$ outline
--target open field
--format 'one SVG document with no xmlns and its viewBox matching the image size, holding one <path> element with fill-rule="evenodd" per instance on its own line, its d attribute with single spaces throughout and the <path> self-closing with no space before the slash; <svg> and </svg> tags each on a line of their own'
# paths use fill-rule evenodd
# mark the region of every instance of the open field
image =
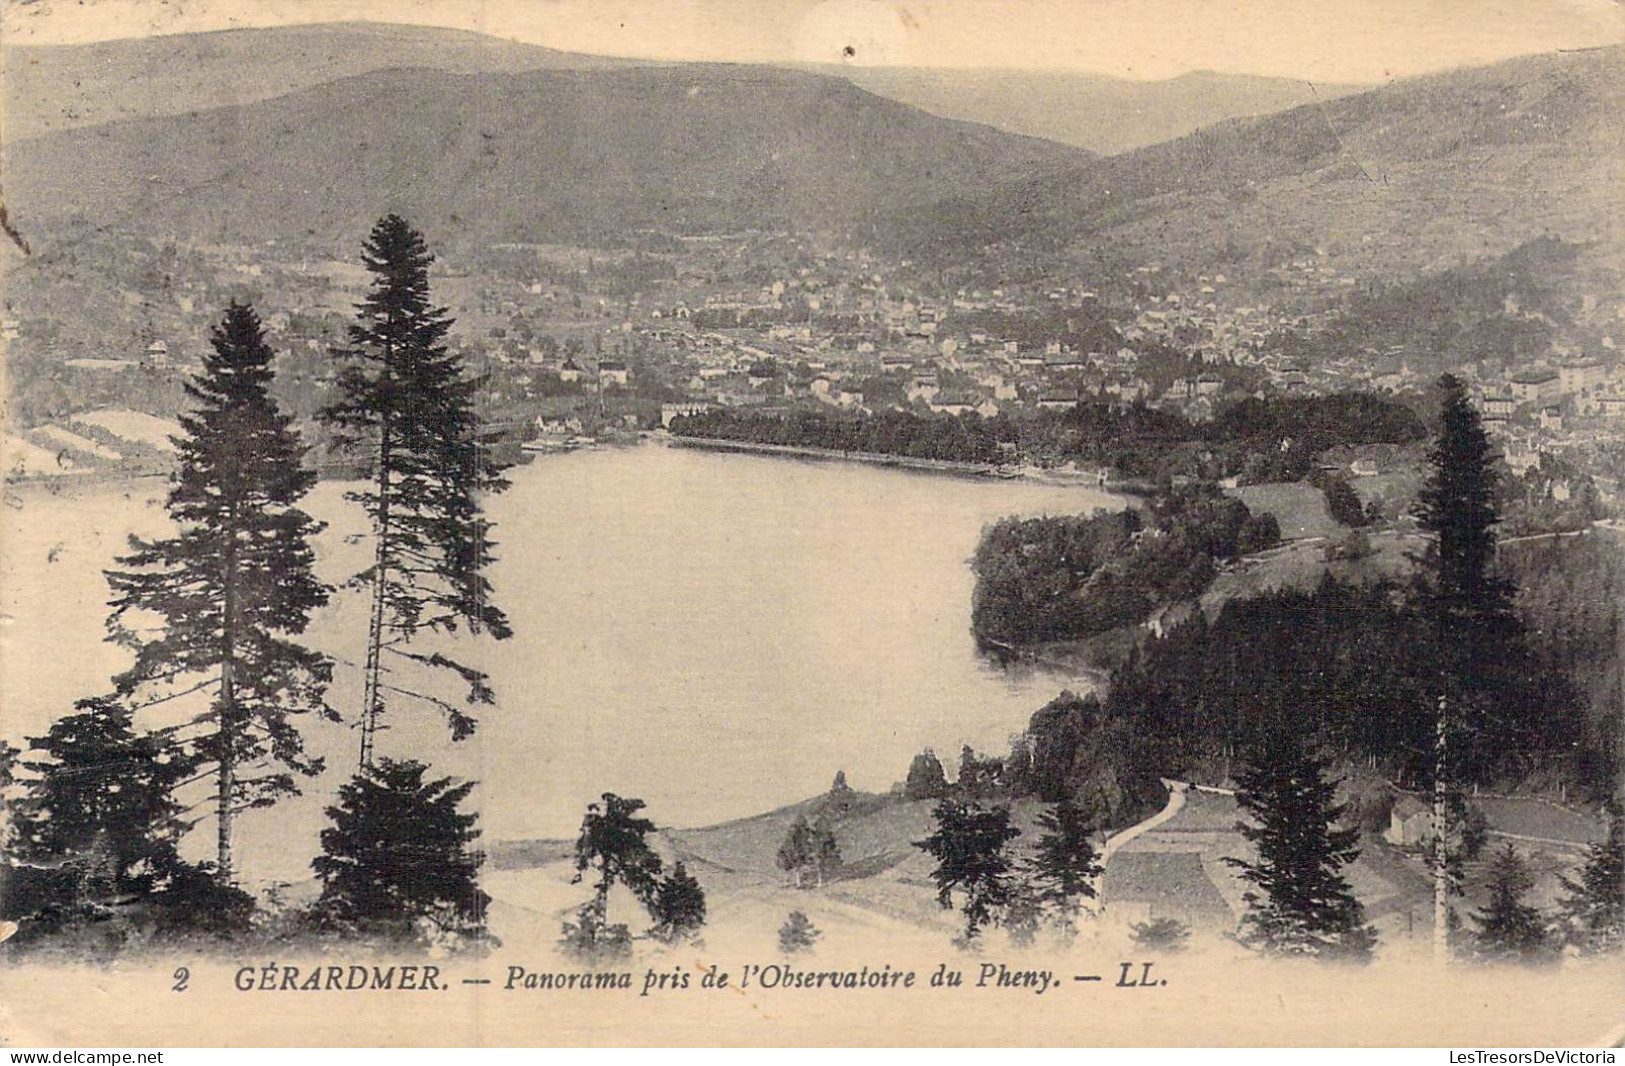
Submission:
<svg viewBox="0 0 1625 1066">
<path fill-rule="evenodd" d="M 1242 500 L 1253 513 L 1270 513 L 1276 516 L 1284 540 L 1334 536 L 1344 529 L 1333 521 L 1326 508 L 1324 494 L 1317 488 L 1302 482 L 1288 482 L 1244 486 L 1231 490 L 1231 494 Z"/>
</svg>

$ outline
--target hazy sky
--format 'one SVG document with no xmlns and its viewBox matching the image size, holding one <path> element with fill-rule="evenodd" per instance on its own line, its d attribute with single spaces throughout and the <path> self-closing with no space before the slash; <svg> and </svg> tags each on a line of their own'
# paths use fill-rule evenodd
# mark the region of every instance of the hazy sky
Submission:
<svg viewBox="0 0 1625 1066">
<path fill-rule="evenodd" d="M 482 0 L 0 0 L 6 3 L 4 31 L 16 43 L 54 43 L 226 28 L 347 20 L 403 22 L 462 28 L 571 51 L 680 60 L 856 62 L 866 64 L 1064 69 L 1157 79 L 1197 69 L 1288 76 L 1323 81 L 1375 81 L 1527 54 L 1625 41 L 1625 7 L 1617 0 Z"/>
</svg>

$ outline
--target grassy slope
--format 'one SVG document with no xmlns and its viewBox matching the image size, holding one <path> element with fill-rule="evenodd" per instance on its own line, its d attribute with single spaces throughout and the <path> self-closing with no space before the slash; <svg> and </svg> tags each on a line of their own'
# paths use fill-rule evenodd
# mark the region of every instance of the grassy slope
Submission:
<svg viewBox="0 0 1625 1066">
<path fill-rule="evenodd" d="M 709 908 L 708 944 L 758 952 L 775 942 L 777 929 L 791 910 L 802 910 L 825 935 L 819 946 L 858 954 L 882 944 L 940 953 L 958 930 L 957 915 L 937 907 L 929 859 L 911 844 L 931 832 L 930 801 L 904 802 L 863 795 L 853 813 L 834 822 L 846 871 L 824 886 L 796 890 L 773 862 L 780 842 L 798 814 L 814 815 L 823 797 L 745 819 L 697 829 L 661 831 L 656 847 L 668 862 L 681 859 L 706 889 Z M 1124 846 L 1108 864 L 1104 887 L 1107 918 L 1100 934 L 1121 938 L 1129 922 L 1170 915 L 1193 926 L 1200 940 L 1211 943 L 1231 929 L 1244 909 L 1245 884 L 1223 858 L 1255 854 L 1235 828 L 1239 813 L 1233 797 L 1192 790 L 1175 817 Z M 491 916 L 497 933 L 512 944 L 548 944 L 557 938 L 559 923 L 589 895 L 589 888 L 575 883 L 566 841 L 497 844 L 486 888 L 496 897 Z M 1361 856 L 1345 873 L 1385 943 L 1429 936 L 1432 882 L 1418 853 L 1393 847 L 1374 834 L 1364 837 Z M 1598 828 L 1588 820 L 1531 800 L 1483 800 L 1492 828 L 1589 840 Z M 1531 900 L 1550 908 L 1561 893 L 1559 879 L 1581 860 L 1580 844 L 1517 843 L 1538 879 Z M 1503 841 L 1493 835 L 1483 858 L 1468 869 L 1467 895 L 1458 906 L 1468 912 L 1482 904 L 1488 857 Z M 1025 831 L 1017 851 L 1037 839 L 1035 820 L 1043 805 L 1019 800 L 1014 809 L 1014 823 Z M 611 912 L 639 929 L 643 919 L 635 903 L 617 889 Z M 1004 947 L 1003 933 L 993 933 L 989 943 Z"/>
<path fill-rule="evenodd" d="M 51 132 L 137 118 L 178 114 L 267 99 L 368 71 L 408 66 L 464 73 L 565 69 L 597 69 L 635 65 L 630 62 L 563 52 L 462 31 L 433 27 L 358 23 L 239 29 L 52 46 L 4 45 L 5 126 L 9 139 L 18 140 Z"/>
<path fill-rule="evenodd" d="M 353 241 L 383 210 L 421 220 L 431 244 L 576 237 L 653 226 L 710 230 L 834 227 L 940 196 L 986 194 L 1004 180 L 1060 169 L 1086 158 L 1078 149 L 936 117 L 864 92 L 844 81 L 773 68 L 693 65 L 481 74 L 415 69 L 373 71 L 243 105 L 64 131 L 5 146 L 6 194 L 11 216 L 41 250 L 64 237 L 63 225 L 76 217 L 124 231 L 176 237 Z"/>
<path fill-rule="evenodd" d="M 1597 227 L 1597 219 L 1613 217 L 1625 129 L 1616 118 L 1625 107 L 1625 46 L 1578 53 L 1528 57 L 1484 67 L 1401 81 L 1380 89 L 1260 118 L 1226 123 L 1051 178 L 1039 178 L 986 200 L 945 204 L 937 211 L 898 219 L 898 240 L 926 247 L 953 233 L 969 247 L 999 241 L 1059 241 L 1080 254 L 1107 244 L 1127 257 L 1205 268 L 1303 255 L 1320 248 L 1328 254 L 1320 263 L 1364 274 L 1420 269 L 1499 252 L 1544 234 L 1600 240 L 1615 263 L 1625 246 L 1619 226 Z"/>
</svg>

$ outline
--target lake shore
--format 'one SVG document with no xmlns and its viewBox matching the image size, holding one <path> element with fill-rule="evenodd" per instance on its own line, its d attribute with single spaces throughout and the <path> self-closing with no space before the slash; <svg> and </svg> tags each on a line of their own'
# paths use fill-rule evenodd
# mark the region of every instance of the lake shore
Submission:
<svg viewBox="0 0 1625 1066">
<path fill-rule="evenodd" d="M 1137 480 L 1102 478 L 1098 472 L 1076 471 L 893 455 L 884 453 L 833 450 L 814 447 L 712 438 L 671 435 L 665 438 L 667 445 L 707 450 L 790 457 L 831 462 L 849 462 L 964 477 L 1018 480 L 1048 485 L 1085 487 L 1112 494 L 1144 494 L 1154 491 L 1154 486 Z"/>
<path fill-rule="evenodd" d="M 666 825 L 708 825 L 770 809 L 825 786 L 839 769 L 858 787 L 888 787 L 922 748 L 993 750 L 1063 688 L 1092 690 L 1091 679 L 1031 662 L 994 663 L 977 651 L 966 621 L 974 581 L 966 563 L 982 527 L 1008 514 L 1070 513 L 1124 505 L 1088 489 L 991 478 L 917 477 L 871 465 L 784 461 L 661 445 L 648 439 L 541 458 L 510 473 L 511 489 L 487 501 L 501 544 L 491 578 L 517 632 L 510 641 L 447 642 L 490 673 L 500 700 L 468 742 L 452 743 L 439 717 L 403 711 L 383 740 L 389 754 L 412 754 L 447 775 L 475 781 L 483 828 L 492 839 L 536 839 L 573 832 L 586 805 L 608 788 L 640 796 Z M 129 537 L 167 536 L 166 480 L 9 486 L 3 516 L 5 612 L 26 622 L 8 631 L 8 658 L 19 665 L 0 686 L 6 740 L 42 735 L 52 721 L 128 666 L 127 650 L 105 641 L 108 589 L 104 574 L 128 549 Z M 367 564 L 366 516 L 343 495 L 353 484 L 323 480 L 302 504 L 326 528 L 315 540 L 318 577 L 340 588 L 312 621 L 305 639 L 338 661 L 330 701 L 348 716 L 358 704 L 365 603 L 341 585 Z M 324 775 L 300 784 L 304 794 L 242 818 L 245 877 L 303 879 L 330 797 L 354 764 L 354 731 L 342 723 L 302 723 L 308 750 L 328 760 Z M 785 748 L 796 737 L 794 760 L 764 760 L 760 752 Z M 533 683 L 543 663 L 548 684 Z"/>
</svg>

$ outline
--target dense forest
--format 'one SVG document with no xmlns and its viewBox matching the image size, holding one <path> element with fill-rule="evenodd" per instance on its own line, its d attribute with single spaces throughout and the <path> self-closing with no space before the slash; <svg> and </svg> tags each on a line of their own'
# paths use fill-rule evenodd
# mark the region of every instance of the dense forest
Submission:
<svg viewBox="0 0 1625 1066">
<path fill-rule="evenodd" d="M 972 628 L 980 639 L 1001 644 L 1025 644 L 1078 638 L 1141 622 L 1158 607 L 1199 596 L 1213 578 L 1217 561 L 1273 547 L 1280 541 L 1279 525 L 1271 515 L 1253 515 L 1245 504 L 1207 485 L 1190 485 L 1165 493 L 1152 505 L 1150 525 L 1134 510 L 1091 516 L 1004 519 L 985 530 L 972 562 L 977 582 L 973 593 Z"/>
<path fill-rule="evenodd" d="M 1330 327 L 1308 342 L 1319 359 L 1358 355 L 1365 352 L 1400 351 L 1415 369 L 1424 371 L 1491 359 L 1501 368 L 1522 365 L 1547 353 L 1560 330 L 1569 326 L 1571 312 L 1562 294 L 1574 286 L 1582 246 L 1546 236 L 1527 242 L 1502 256 L 1461 264 L 1412 279 L 1374 286 L 1353 297 Z"/>
<path fill-rule="evenodd" d="M 1620 664 L 1625 571 L 1615 532 L 1603 528 L 1497 546 L 1498 475 L 1495 455 L 1459 380 L 1440 379 L 1441 419 L 1428 457 L 1432 470 L 1412 511 L 1426 542 L 1406 575 L 1359 586 L 1326 575 L 1315 588 L 1268 591 L 1225 603 L 1213 617 L 1198 609 L 1133 648 L 1114 670 L 1106 697 L 1064 697 L 1039 711 L 995 774 L 1012 792 L 1075 800 L 1100 818 L 1118 820 L 1155 794 L 1158 776 L 1231 780 L 1239 760 L 1276 742 L 1282 729 L 1303 735 L 1344 764 L 1359 764 L 1406 787 L 1560 789 L 1591 803 L 1608 802 L 1616 789 L 1621 718 Z M 1077 630 L 1092 615 L 1091 586 L 1114 553 L 1135 553 L 1148 534 L 1132 517 L 1106 516 L 1090 520 L 1007 521 L 989 530 L 978 558 L 977 621 L 990 626 L 1028 620 L 1047 629 L 1033 639 Z M 1245 525 L 1215 490 L 1186 487 L 1156 501 L 1151 518 L 1168 542 L 1192 535 L 1180 527 L 1227 533 L 1199 543 L 1201 551 L 1220 558 Z"/>
<path fill-rule="evenodd" d="M 1380 443 L 1405 444 L 1422 440 L 1426 430 L 1416 412 L 1397 400 L 1369 393 L 1350 392 L 1327 395 L 1248 398 L 1222 408 L 1210 423 L 1192 422 L 1178 412 L 1088 400 L 1063 411 L 1039 410 L 991 418 L 935 416 L 896 411 L 865 415 L 799 411 L 786 413 L 719 409 L 673 420 L 670 431 L 682 436 L 980 463 L 1011 461 L 1055 465 L 1070 461 L 1107 466 L 1126 476 L 1166 480 L 1182 475 L 1214 479 L 1236 475 L 1249 482 L 1294 480 L 1307 474 L 1320 452 L 1337 445 Z"/>
<path fill-rule="evenodd" d="M 1107 696 L 1063 694 L 1036 712 L 1008 755 L 984 758 L 984 775 L 1012 794 L 1075 801 L 1102 824 L 1121 824 L 1159 803 L 1161 776 L 1221 782 L 1233 774 L 1245 753 L 1271 741 L 1278 721 L 1317 739 L 1345 764 L 1360 763 L 1403 785 L 1422 788 L 1430 778 L 1440 653 L 1426 620 L 1408 605 L 1404 590 L 1393 586 L 1360 587 L 1328 578 L 1314 591 L 1280 591 L 1231 602 L 1210 622 L 1199 610 L 1160 640 L 1148 641 L 1113 672 Z M 1562 672 L 1505 667 L 1490 680 L 1499 713 L 1478 723 L 1477 757 L 1465 765 L 1466 781 L 1499 787 L 1569 785 L 1577 797 L 1601 802 L 1612 787 L 1619 722 L 1616 672 L 1614 702 L 1587 703 L 1575 686 L 1586 684 L 1583 668 L 1572 685 Z M 1551 662 L 1546 640 L 1536 635 L 1530 642 L 1535 662 Z M 1567 637 L 1554 637 L 1549 647 L 1570 646 Z"/>
<path fill-rule="evenodd" d="M 1625 545 L 1618 534 L 1600 530 L 1583 536 L 1541 539 L 1502 546 L 1499 555 L 1500 567 L 1518 589 L 1517 606 L 1526 626 L 1530 647 L 1542 673 L 1566 677 L 1587 707 L 1585 747 L 1601 757 L 1617 750 L 1625 725 Z"/>
<path fill-rule="evenodd" d="M 784 414 L 717 409 L 672 420 L 670 430 L 681 436 L 823 449 L 975 463 L 997 463 L 1001 457 L 998 439 L 979 420 L 921 416 L 893 411 L 871 417 L 847 417 L 802 411 Z"/>
</svg>

